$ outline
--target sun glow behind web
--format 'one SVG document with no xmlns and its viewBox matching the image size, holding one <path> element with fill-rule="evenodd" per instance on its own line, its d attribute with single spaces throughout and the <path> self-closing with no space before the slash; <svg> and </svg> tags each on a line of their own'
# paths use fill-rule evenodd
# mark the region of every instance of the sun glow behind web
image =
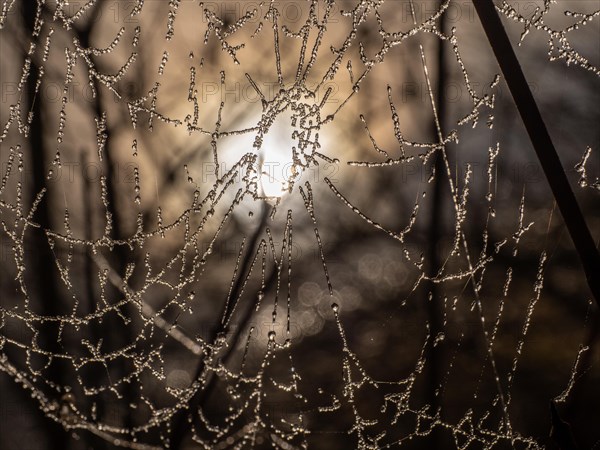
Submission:
<svg viewBox="0 0 600 450">
<path fill-rule="evenodd" d="M 292 137 L 293 131 L 290 125 L 291 115 L 285 113 L 278 116 L 272 126 L 270 132 L 266 134 L 259 150 L 258 166 L 260 195 L 270 198 L 279 198 L 289 191 L 297 179 L 301 176 L 303 169 L 294 161 L 293 152 L 295 148 L 295 143 Z"/>
<path fill-rule="evenodd" d="M 313 181 L 319 174 L 315 163 L 311 161 L 313 157 L 313 146 L 318 150 L 323 149 L 327 152 L 327 146 L 331 139 L 331 134 L 328 130 L 320 129 L 318 135 L 311 139 L 310 148 L 306 148 L 308 140 L 304 137 L 298 137 L 302 132 L 294 123 L 294 116 L 292 112 L 286 110 L 278 114 L 269 128 L 267 133 L 259 136 L 255 131 L 233 136 L 229 136 L 219 140 L 218 148 L 220 165 L 220 173 L 224 173 L 240 161 L 242 155 L 251 153 L 256 155 L 251 182 L 255 182 L 256 195 L 260 198 L 265 198 L 269 200 L 277 200 L 292 192 L 294 188 L 305 176 L 309 181 Z M 264 116 L 259 114 L 250 122 L 254 124 L 260 123 Z M 240 175 L 237 180 L 240 188 L 244 181 Z M 302 145 L 306 147 L 302 150 L 298 150 Z"/>
</svg>

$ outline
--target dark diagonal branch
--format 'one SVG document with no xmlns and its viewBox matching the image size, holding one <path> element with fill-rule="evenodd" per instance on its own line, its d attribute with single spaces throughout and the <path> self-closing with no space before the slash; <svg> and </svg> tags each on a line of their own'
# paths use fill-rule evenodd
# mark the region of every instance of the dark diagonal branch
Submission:
<svg viewBox="0 0 600 450">
<path fill-rule="evenodd" d="M 189 432 L 192 422 L 188 418 L 188 414 L 194 414 L 212 389 L 214 381 L 211 380 L 205 384 L 204 389 L 198 390 L 189 402 L 189 407 L 181 410 L 174 416 L 171 431 L 169 448 L 175 450 L 179 450 L 182 446 Z M 259 223 L 248 244 L 246 253 L 239 269 L 239 274 L 231 291 L 230 298 L 236 300 L 239 296 L 245 281 L 250 275 L 249 271 L 253 257 L 256 253 L 256 249 L 260 236 L 263 232 L 266 225 L 270 209 L 268 203 L 262 204 L 262 210 Z M 225 331 L 226 325 L 222 325 L 214 329 L 207 342 L 214 342 L 219 335 Z M 194 380 L 200 378 L 206 366 L 202 358 L 198 363 L 194 376 Z M 252 315 L 251 313 L 244 315 L 242 321 L 236 329 L 241 330 Z M 224 310 L 219 317 L 224 317 L 227 312 L 227 304 Z M 232 344 L 234 346 L 237 335 Z"/>
<path fill-rule="evenodd" d="M 543 170 L 549 183 L 557 204 L 583 266 L 589 287 L 598 305 L 600 306 L 600 256 L 560 161 L 560 160 L 520 65 L 492 0 L 474 0 L 473 3 L 517 107 L 526 128 Z"/>
</svg>

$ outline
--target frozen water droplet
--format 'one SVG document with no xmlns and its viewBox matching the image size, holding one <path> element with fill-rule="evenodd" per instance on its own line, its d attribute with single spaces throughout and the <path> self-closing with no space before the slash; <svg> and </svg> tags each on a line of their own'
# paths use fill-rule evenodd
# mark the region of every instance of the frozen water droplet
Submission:
<svg viewBox="0 0 600 450">
<path fill-rule="evenodd" d="M 439 344 L 445 340 L 445 334 L 442 332 L 440 332 L 436 337 L 434 340 L 433 345 L 435 347 Z"/>
</svg>

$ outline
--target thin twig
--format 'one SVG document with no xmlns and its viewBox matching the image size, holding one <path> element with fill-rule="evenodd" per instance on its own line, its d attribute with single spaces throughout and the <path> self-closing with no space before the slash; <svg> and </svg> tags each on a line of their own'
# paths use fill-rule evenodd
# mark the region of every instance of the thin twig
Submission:
<svg viewBox="0 0 600 450">
<path fill-rule="evenodd" d="M 163 331 L 196 356 L 201 356 L 203 353 L 202 345 L 198 344 L 195 340 L 189 337 L 183 332 L 175 326 L 163 318 L 151 305 L 141 299 L 141 312 L 143 316 L 153 321 L 155 326 Z M 119 292 L 127 297 L 135 298 L 136 294 L 114 269 L 110 265 L 108 261 L 99 253 L 92 255 L 92 259 L 100 269 L 108 269 L 108 280 Z"/>
</svg>

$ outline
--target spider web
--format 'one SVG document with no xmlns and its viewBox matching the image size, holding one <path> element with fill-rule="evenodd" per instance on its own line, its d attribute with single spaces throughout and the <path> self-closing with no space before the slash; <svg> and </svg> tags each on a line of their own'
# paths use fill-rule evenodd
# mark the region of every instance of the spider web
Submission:
<svg viewBox="0 0 600 450">
<path fill-rule="evenodd" d="M 520 417 L 528 400 L 520 384 L 541 360 L 548 323 L 562 314 L 545 288 L 547 270 L 561 278 L 568 244 L 557 244 L 562 227 L 534 162 L 512 165 L 510 103 L 471 6 L 464 3 L 367 0 L 284 2 L 46 2 L 3 1 L 1 20 L 4 53 L 12 45 L 2 77 L 15 82 L 14 101 L 3 102 L 0 204 L 2 219 L 2 304 L 0 310 L 0 368 L 34 398 L 41 413 L 81 440 L 128 448 L 411 448 L 543 448 L 549 440 Z M 498 8 L 525 48 L 532 39 L 546 66 L 570 66 L 568 75 L 597 83 L 597 49 L 589 45 L 599 13 L 583 1 L 581 13 L 549 0 L 535 8 L 505 1 Z M 568 295 L 579 302 L 578 321 L 560 335 L 570 337 L 538 412 L 569 402 L 591 352 L 592 305 L 581 275 L 570 272 L 576 286 Z M 599 180 L 592 163 L 599 135 L 588 132 L 571 163 L 592 215 Z M 516 132 L 517 146 L 526 147 L 525 138 Z M 536 39 L 547 42 L 548 56 Z"/>
</svg>

